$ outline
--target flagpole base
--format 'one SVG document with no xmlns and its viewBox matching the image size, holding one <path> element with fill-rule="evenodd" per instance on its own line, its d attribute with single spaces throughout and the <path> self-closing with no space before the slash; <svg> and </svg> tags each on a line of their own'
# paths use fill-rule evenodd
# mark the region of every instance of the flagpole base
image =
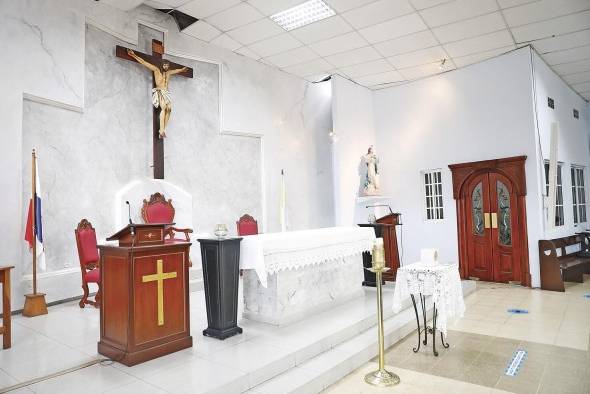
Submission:
<svg viewBox="0 0 590 394">
<path fill-rule="evenodd" d="M 384 369 L 382 369 L 370 373 L 365 376 L 365 382 L 372 385 L 382 387 L 388 387 L 396 385 L 400 383 L 400 379 L 399 376 Z"/>
<path fill-rule="evenodd" d="M 36 293 L 32 294 L 25 294 L 25 302 L 23 310 L 22 315 L 26 317 L 33 317 L 48 314 L 47 305 L 45 299 L 45 293 Z"/>
</svg>

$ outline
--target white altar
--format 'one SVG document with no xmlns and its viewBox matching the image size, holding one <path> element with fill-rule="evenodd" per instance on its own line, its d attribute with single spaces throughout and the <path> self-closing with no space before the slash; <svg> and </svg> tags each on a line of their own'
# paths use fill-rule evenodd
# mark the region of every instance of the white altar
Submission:
<svg viewBox="0 0 590 394">
<path fill-rule="evenodd" d="M 336 227 L 303 231 L 263 234 L 244 237 L 241 243 L 240 268 L 244 270 L 243 286 L 244 304 L 244 317 L 249 319 L 277 325 L 284 325 L 297 321 L 310 314 L 322 311 L 362 295 L 363 266 L 362 261 L 362 252 L 372 250 L 375 239 L 373 228 L 349 227 Z"/>
</svg>

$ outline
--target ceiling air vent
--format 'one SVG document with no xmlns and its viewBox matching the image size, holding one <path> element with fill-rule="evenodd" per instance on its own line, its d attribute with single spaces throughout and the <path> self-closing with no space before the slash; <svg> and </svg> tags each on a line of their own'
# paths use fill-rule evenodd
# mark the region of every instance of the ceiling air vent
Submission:
<svg viewBox="0 0 590 394">
<path fill-rule="evenodd" d="M 575 119 L 579 119 L 579 111 L 577 109 L 573 109 L 573 116 Z"/>
<path fill-rule="evenodd" d="M 555 108 L 554 105 L 554 99 L 553 99 L 550 97 L 548 97 L 548 107 L 553 109 Z"/>
</svg>

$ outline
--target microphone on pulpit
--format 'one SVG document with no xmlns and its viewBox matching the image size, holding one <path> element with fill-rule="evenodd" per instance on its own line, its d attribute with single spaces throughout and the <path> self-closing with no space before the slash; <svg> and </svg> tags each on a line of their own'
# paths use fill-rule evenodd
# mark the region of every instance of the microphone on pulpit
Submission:
<svg viewBox="0 0 590 394">
<path fill-rule="evenodd" d="M 394 213 L 391 208 L 390 205 L 386 204 L 377 204 L 375 205 L 369 205 L 365 206 L 365 208 L 378 207 L 387 207 L 392 215 Z"/>
<path fill-rule="evenodd" d="M 128 219 L 129 223 L 131 226 L 131 235 L 134 236 L 135 234 L 135 229 L 133 225 L 132 218 L 131 220 L 130 208 L 130 204 L 128 200 L 127 199 L 126 203 L 128 207 Z"/>
</svg>

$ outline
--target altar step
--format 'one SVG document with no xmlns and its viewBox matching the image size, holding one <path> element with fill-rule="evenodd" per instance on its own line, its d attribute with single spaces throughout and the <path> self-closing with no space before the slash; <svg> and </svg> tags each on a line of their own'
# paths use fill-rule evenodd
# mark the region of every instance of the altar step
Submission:
<svg viewBox="0 0 590 394">
<path fill-rule="evenodd" d="M 249 393 L 262 394 L 289 393 L 318 393 L 360 367 L 378 355 L 378 342 L 376 322 L 376 313 L 367 316 L 359 322 L 332 334 L 327 340 L 334 344 L 329 349 L 299 363 L 246 391 Z M 391 303 L 394 285 L 389 285 L 384 288 L 384 332 L 385 348 L 390 347 L 416 329 L 416 324 L 414 311 L 409 300 L 404 304 L 404 308 L 399 314 L 394 314 L 391 307 Z M 464 297 L 476 290 L 476 283 L 473 281 L 462 281 Z M 429 297 L 427 303 L 427 314 L 431 319 L 432 311 L 432 304 Z M 372 292 L 368 288 L 367 293 Z"/>
</svg>

